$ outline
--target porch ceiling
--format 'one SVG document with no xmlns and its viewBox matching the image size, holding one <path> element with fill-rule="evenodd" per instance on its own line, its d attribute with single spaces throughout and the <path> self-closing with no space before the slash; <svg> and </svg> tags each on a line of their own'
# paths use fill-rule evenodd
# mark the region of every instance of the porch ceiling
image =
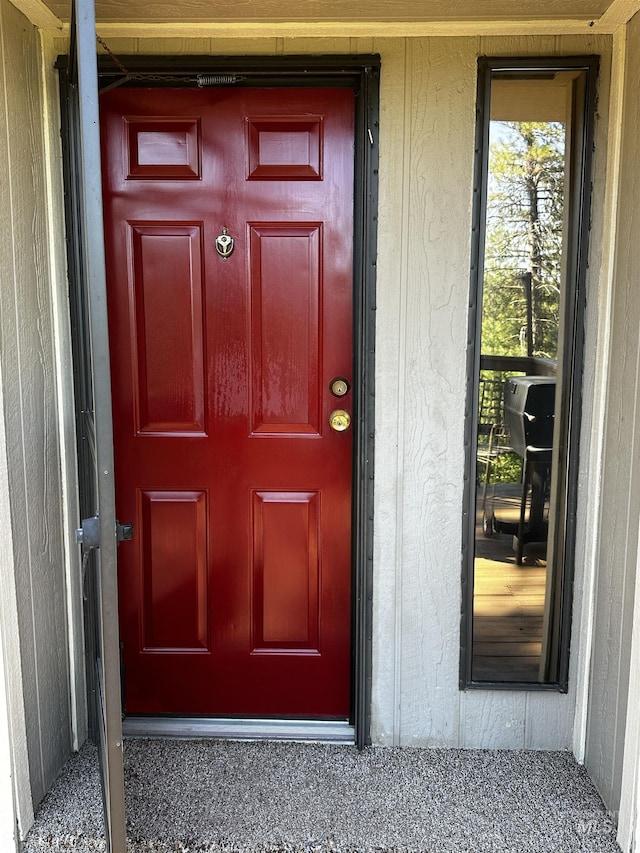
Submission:
<svg viewBox="0 0 640 853">
<path fill-rule="evenodd" d="M 188 35 L 206 31 L 218 35 L 297 35 L 326 36 L 404 35 L 509 34 L 518 33 L 613 32 L 640 10 L 640 0 L 493 0 L 395 0 L 394 4 L 385 0 L 183 0 L 176 2 L 153 0 L 96 0 L 96 18 L 100 33 L 130 35 Z M 37 26 L 48 29 L 63 29 L 69 24 L 71 0 L 11 0 Z"/>
<path fill-rule="evenodd" d="M 182 20 L 190 22 L 227 21 L 311 22 L 318 21 L 440 21 L 526 19 L 532 18 L 565 19 L 599 19 L 611 4 L 613 0 L 538 0 L 523 3 L 519 0 L 455 0 L 451 3 L 444 3 L 440 0 L 397 0 L 393 3 L 383 0 L 262 0 L 186 0 L 182 2 L 157 2 L 153 0 L 96 0 L 96 14 L 98 21 L 144 21 L 167 22 Z M 50 0 L 46 4 L 57 17 L 68 22 L 70 4 L 65 0 Z"/>
</svg>

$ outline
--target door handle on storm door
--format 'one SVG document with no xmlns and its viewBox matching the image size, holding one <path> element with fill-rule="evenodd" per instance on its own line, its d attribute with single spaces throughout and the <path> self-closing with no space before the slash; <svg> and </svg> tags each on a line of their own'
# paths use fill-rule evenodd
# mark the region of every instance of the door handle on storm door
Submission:
<svg viewBox="0 0 640 853">
<path fill-rule="evenodd" d="M 344 410 L 340 409 L 338 410 L 334 410 L 329 417 L 329 423 L 332 429 L 339 432 L 347 430 L 349 428 L 351 421 L 351 416 Z"/>
<path fill-rule="evenodd" d="M 118 544 L 124 541 L 129 541 L 133 539 L 134 533 L 134 527 L 133 523 L 120 523 L 116 518 L 116 524 L 117 540 Z"/>
</svg>

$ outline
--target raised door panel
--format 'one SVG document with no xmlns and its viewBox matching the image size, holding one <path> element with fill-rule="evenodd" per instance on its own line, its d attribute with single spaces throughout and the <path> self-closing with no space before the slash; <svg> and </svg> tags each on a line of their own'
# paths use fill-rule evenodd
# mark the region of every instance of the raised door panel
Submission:
<svg viewBox="0 0 640 853">
<path fill-rule="evenodd" d="M 253 593 L 252 648 L 254 653 L 314 653 L 318 654 L 319 636 L 319 494 L 311 492 L 255 492 L 253 503 Z"/>
<path fill-rule="evenodd" d="M 140 433 L 205 433 L 204 336 L 203 319 L 201 240 L 202 225 L 192 223 L 131 223 L 132 276 L 130 298 L 130 313 L 135 356 L 133 370 L 136 431 Z"/>
<path fill-rule="evenodd" d="M 207 494 L 203 491 L 146 491 L 139 494 L 141 523 L 137 545 L 142 551 L 141 563 L 143 572 L 142 647 L 146 653 L 171 653 L 208 651 L 208 512 Z"/>
<path fill-rule="evenodd" d="M 322 318 L 321 301 L 322 291 L 320 278 L 322 241 L 320 224 L 250 225 L 251 340 L 252 404 L 253 415 L 252 432 L 256 434 L 318 434 L 320 430 L 320 331 Z"/>
<path fill-rule="evenodd" d="M 126 174 L 127 179 L 165 180 L 174 179 L 180 180 L 201 178 L 201 148 L 200 127 L 198 118 L 149 117 L 125 117 L 125 138 L 128 166 Z"/>
</svg>

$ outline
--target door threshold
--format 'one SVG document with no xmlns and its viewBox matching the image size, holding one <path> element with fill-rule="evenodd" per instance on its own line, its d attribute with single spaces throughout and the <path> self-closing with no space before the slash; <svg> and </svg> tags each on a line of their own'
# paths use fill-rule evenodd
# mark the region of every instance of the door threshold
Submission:
<svg viewBox="0 0 640 853">
<path fill-rule="evenodd" d="M 123 736 L 132 738 L 143 737 L 212 738 L 236 740 L 277 740 L 301 742 L 326 742 L 355 744 L 355 727 L 344 721 L 265 719 L 207 718 L 199 717 L 172 717 L 126 716 L 123 721 Z"/>
</svg>

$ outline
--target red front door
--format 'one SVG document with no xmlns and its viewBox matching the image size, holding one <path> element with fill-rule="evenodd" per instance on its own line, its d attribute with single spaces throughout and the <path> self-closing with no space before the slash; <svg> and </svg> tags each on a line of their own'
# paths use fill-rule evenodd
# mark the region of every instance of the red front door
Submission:
<svg viewBox="0 0 640 853">
<path fill-rule="evenodd" d="M 127 713 L 348 717 L 350 698 L 351 485 L 352 469 L 351 428 L 337 432 L 328 423 L 334 409 L 351 413 L 351 391 L 337 397 L 330 388 L 336 376 L 352 381 L 353 93 L 350 89 L 115 89 L 101 96 L 105 209 L 118 516 L 135 523 L 135 542 L 121 546 L 119 557 L 120 619 Z"/>
</svg>

